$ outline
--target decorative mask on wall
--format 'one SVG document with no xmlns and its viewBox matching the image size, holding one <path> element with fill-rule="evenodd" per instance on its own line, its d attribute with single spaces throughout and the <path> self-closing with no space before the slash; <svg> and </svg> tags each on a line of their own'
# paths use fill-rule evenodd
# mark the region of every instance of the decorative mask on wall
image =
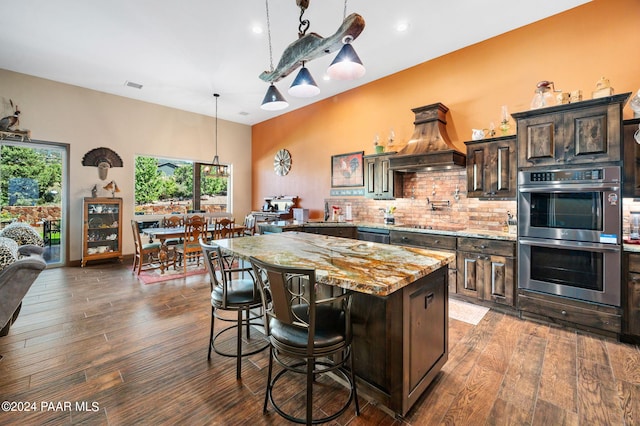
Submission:
<svg viewBox="0 0 640 426">
<path fill-rule="evenodd" d="M 111 149 L 103 147 L 93 149 L 85 154 L 82 161 L 82 165 L 87 166 L 93 166 L 98 168 L 99 178 L 101 180 L 107 180 L 108 170 L 113 167 L 123 167 L 123 162 L 119 155 Z"/>
</svg>

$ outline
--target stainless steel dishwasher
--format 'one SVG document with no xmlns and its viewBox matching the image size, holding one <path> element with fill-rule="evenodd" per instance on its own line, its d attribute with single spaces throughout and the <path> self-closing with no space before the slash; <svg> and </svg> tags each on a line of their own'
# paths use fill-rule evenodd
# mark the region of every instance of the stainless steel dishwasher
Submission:
<svg viewBox="0 0 640 426">
<path fill-rule="evenodd" d="M 364 227 L 357 227 L 357 239 L 360 240 L 388 244 L 390 243 L 390 239 L 389 230 L 385 229 L 374 228 Z"/>
</svg>

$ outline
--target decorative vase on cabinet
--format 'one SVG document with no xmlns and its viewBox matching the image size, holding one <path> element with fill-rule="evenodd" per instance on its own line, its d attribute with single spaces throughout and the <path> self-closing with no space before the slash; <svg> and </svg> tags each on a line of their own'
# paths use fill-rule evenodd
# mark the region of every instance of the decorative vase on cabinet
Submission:
<svg viewBox="0 0 640 426">
<path fill-rule="evenodd" d="M 81 265 L 83 268 L 88 261 L 116 258 L 122 261 L 122 198 L 95 198 L 85 197 L 83 205 L 83 249 Z"/>
</svg>

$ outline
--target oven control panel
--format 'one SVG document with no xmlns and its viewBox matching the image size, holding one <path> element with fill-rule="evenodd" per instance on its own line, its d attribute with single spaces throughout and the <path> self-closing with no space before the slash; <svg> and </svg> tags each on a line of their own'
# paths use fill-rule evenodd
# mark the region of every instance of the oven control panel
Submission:
<svg viewBox="0 0 640 426">
<path fill-rule="evenodd" d="M 568 170 L 544 172 L 530 172 L 530 178 L 531 182 L 541 182 L 564 181 L 585 181 L 602 180 L 603 176 L 603 172 L 602 169 L 593 169 L 591 170 Z"/>
<path fill-rule="evenodd" d="M 602 183 L 606 182 L 611 183 L 620 183 L 620 167 L 610 166 L 598 168 L 561 169 L 547 170 L 532 170 L 519 172 L 519 184 L 535 184 L 561 182 L 564 183 Z"/>
</svg>

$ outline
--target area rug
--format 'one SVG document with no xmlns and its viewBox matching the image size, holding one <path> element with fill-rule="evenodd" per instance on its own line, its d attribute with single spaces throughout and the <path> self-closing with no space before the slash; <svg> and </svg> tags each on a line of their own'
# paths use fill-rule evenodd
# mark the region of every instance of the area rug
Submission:
<svg viewBox="0 0 640 426">
<path fill-rule="evenodd" d="M 481 321 L 484 316 L 489 310 L 488 308 L 449 298 L 449 317 L 461 321 L 471 324 L 476 325 Z"/>
<path fill-rule="evenodd" d="M 181 267 L 175 270 L 171 267 L 162 274 L 161 273 L 159 268 L 141 272 L 137 277 L 145 284 L 152 284 L 183 278 L 190 276 L 198 275 L 207 273 L 206 266 L 194 267 L 188 268 L 186 275 Z"/>
</svg>

